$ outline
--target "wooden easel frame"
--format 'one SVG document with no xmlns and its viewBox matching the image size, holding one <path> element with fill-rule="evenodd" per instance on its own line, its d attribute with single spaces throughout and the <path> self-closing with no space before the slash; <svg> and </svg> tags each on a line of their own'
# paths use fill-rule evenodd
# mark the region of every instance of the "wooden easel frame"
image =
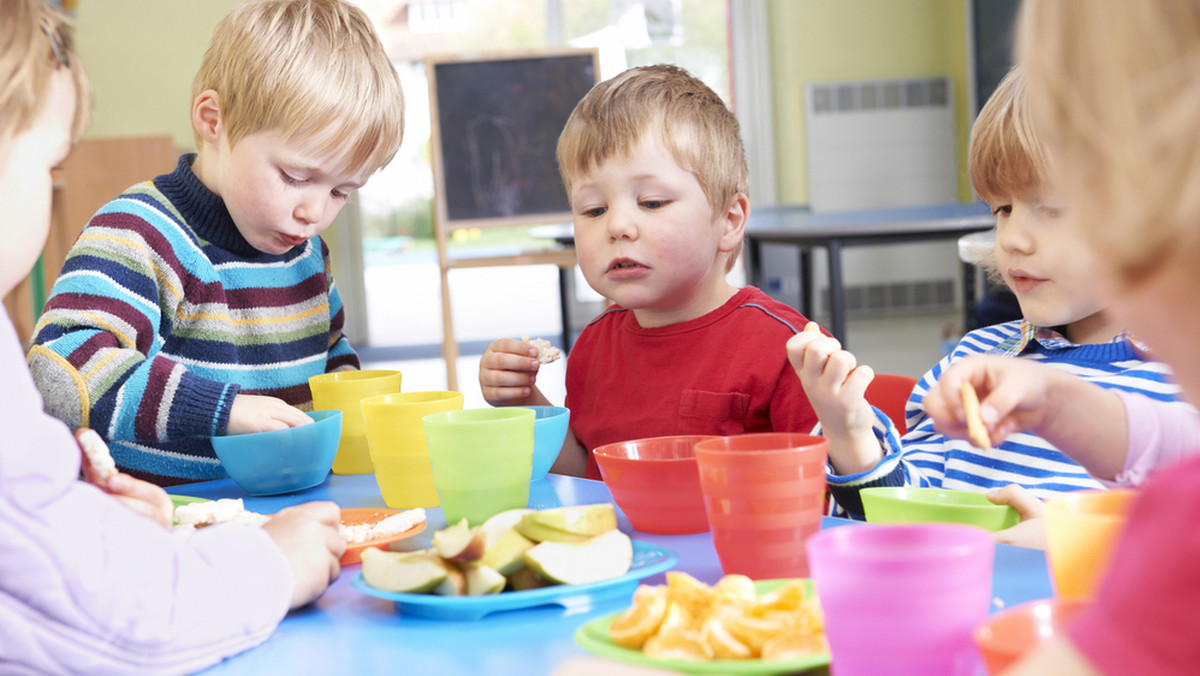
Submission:
<svg viewBox="0 0 1200 676">
<path fill-rule="evenodd" d="M 482 55 L 433 56 L 425 60 L 431 107 L 431 136 L 435 194 L 434 233 L 439 265 L 443 323 L 443 340 L 442 353 L 447 368 L 447 389 L 456 391 L 458 347 L 454 334 L 449 275 L 450 269 L 463 268 L 550 264 L 562 270 L 577 264 L 574 248 L 565 246 L 498 256 L 454 256 L 449 249 L 449 239 L 452 232 L 459 229 L 525 226 L 572 221 L 570 211 L 560 211 L 503 217 L 471 218 L 452 219 L 449 214 L 446 171 L 439 106 L 437 67 L 447 64 L 463 64 L 542 59 L 559 56 L 590 56 L 595 83 L 599 81 L 599 53 L 597 49 L 553 49 Z M 552 158 L 555 149 L 547 148 Z"/>
</svg>

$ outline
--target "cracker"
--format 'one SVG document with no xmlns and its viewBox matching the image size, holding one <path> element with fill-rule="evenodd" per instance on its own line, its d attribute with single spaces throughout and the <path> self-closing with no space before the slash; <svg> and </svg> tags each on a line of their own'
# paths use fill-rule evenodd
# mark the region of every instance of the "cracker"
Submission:
<svg viewBox="0 0 1200 676">
<path fill-rule="evenodd" d="M 75 431 L 74 435 L 89 464 L 101 483 L 105 483 L 119 472 L 106 444 L 97 432 L 89 428 L 80 428 Z"/>
<path fill-rule="evenodd" d="M 966 421 L 969 441 L 974 445 L 985 450 L 992 450 L 988 432 L 981 415 L 981 405 L 974 387 L 968 381 L 964 381 L 960 389 Z"/>
<path fill-rule="evenodd" d="M 522 338 L 522 340 L 531 344 L 538 350 L 538 361 L 543 364 L 550 363 L 555 361 L 562 357 L 561 351 L 552 345 L 548 340 L 540 338 L 531 338 L 527 336 Z"/>
</svg>

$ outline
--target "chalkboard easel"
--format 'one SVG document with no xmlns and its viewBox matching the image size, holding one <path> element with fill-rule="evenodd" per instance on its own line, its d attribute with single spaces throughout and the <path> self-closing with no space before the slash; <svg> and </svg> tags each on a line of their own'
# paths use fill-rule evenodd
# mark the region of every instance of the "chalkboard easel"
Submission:
<svg viewBox="0 0 1200 676">
<path fill-rule="evenodd" d="M 443 324 L 443 356 L 447 363 L 447 389 L 456 389 L 457 346 L 454 335 L 447 271 L 454 268 L 546 264 L 556 265 L 562 271 L 576 265 L 574 250 L 568 247 L 483 257 L 450 255 L 449 234 L 456 229 L 535 225 L 571 221 L 571 214 L 556 162 L 557 139 L 575 105 L 598 82 L 598 51 L 594 49 L 563 49 L 551 51 L 469 57 L 433 57 L 425 60 L 430 95 L 435 193 L 434 227 L 441 273 Z M 567 313 L 564 308 L 564 337 L 569 333 L 566 329 Z"/>
</svg>

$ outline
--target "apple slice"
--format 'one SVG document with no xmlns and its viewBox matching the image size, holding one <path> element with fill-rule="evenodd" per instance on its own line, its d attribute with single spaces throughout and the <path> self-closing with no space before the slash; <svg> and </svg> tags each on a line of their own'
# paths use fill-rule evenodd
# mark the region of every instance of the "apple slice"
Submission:
<svg viewBox="0 0 1200 676">
<path fill-rule="evenodd" d="M 486 549 L 480 562 L 505 576 L 510 575 L 526 565 L 523 559 L 524 553 L 535 545 L 533 541 L 523 536 L 514 527 L 505 532 Z"/>
<path fill-rule="evenodd" d="M 499 593 L 503 590 L 507 582 L 506 577 L 488 566 L 480 563 L 466 565 L 465 576 L 467 581 L 468 595 L 477 596 Z"/>
<path fill-rule="evenodd" d="M 484 550 L 484 534 L 482 530 L 471 528 L 465 517 L 458 522 L 434 533 L 432 537 L 432 546 L 443 559 L 460 563 L 471 563 L 479 560 Z"/>
<path fill-rule="evenodd" d="M 524 515 L 517 527 L 523 535 L 537 542 L 578 542 L 617 528 L 617 522 L 613 505 L 608 503 L 551 508 Z"/>
<path fill-rule="evenodd" d="M 446 569 L 441 563 L 423 552 L 398 553 L 385 551 L 375 548 L 366 548 L 362 554 L 362 573 L 366 582 L 375 587 L 386 591 L 408 593 L 425 593 L 441 584 L 447 577 Z"/>
<path fill-rule="evenodd" d="M 528 566 L 524 566 L 508 576 L 509 585 L 513 591 L 522 591 L 536 589 L 554 585 L 557 584 L 541 576 L 534 570 Z"/>
<path fill-rule="evenodd" d="M 434 552 L 431 553 L 432 558 L 445 568 L 446 578 L 432 590 L 434 594 L 445 596 L 463 596 L 468 594 L 468 585 L 467 578 L 460 566 L 453 562 L 444 560 Z"/>
<path fill-rule="evenodd" d="M 484 532 L 485 538 L 485 552 L 493 546 L 504 534 L 517 526 L 524 515 L 536 511 L 529 508 L 517 508 L 503 511 L 496 514 L 484 521 L 478 528 Z"/>
<path fill-rule="evenodd" d="M 547 579 L 564 584 L 581 584 L 614 578 L 629 571 L 632 561 L 632 544 L 628 536 L 617 530 L 611 530 L 582 542 L 542 542 L 525 552 L 524 558 L 528 566 Z"/>
</svg>

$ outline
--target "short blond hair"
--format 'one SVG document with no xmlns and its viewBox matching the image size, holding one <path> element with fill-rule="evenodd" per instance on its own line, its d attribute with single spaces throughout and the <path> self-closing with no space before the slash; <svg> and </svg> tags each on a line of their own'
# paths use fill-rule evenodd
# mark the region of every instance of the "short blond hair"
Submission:
<svg viewBox="0 0 1200 676">
<path fill-rule="evenodd" d="M 231 146 L 252 132 L 277 129 L 285 141 L 302 136 L 314 136 L 321 141 L 314 151 L 344 158 L 343 170 L 377 169 L 389 163 L 401 143 L 404 120 L 404 101 L 399 79 L 368 17 L 359 8 L 341 0 L 247 0 L 219 21 L 191 88 L 193 101 L 206 89 L 218 93 L 222 121 Z M 195 138 L 198 146 L 203 142 L 198 133 Z"/>
<path fill-rule="evenodd" d="M 1019 15 L 1017 52 L 1026 69 L 1031 102 L 1040 131 L 1057 160 L 1073 220 L 1083 227 L 1102 263 L 1120 283 L 1134 284 L 1143 279 L 1167 256 L 1200 254 L 1200 137 L 1195 116 L 1200 107 L 1200 0 L 1026 0 Z"/>
<path fill-rule="evenodd" d="M 703 190 L 715 217 L 729 207 L 736 196 L 748 194 L 748 169 L 738 121 L 733 113 L 713 90 L 683 69 L 672 65 L 655 65 L 632 68 L 595 86 L 575 107 L 560 136 L 557 147 L 557 158 L 561 175 L 569 195 L 573 182 L 610 158 L 628 155 L 645 134 L 655 134 L 680 166 L 694 175 Z M 729 255 L 727 269 L 732 267 L 740 250 L 741 242 Z"/>
<path fill-rule="evenodd" d="M 43 110 L 53 74 L 61 67 L 60 58 L 67 60 L 75 87 L 76 106 L 72 129 L 72 141 L 78 141 L 88 123 L 90 107 L 90 88 L 88 80 L 72 44 L 72 24 L 66 16 L 52 9 L 40 0 L 0 0 L 0 49 L 0 147 L 6 146 L 12 139 L 32 126 Z"/>
<path fill-rule="evenodd" d="M 968 153 L 969 176 L 976 194 L 987 203 L 1023 196 L 1037 189 L 1045 182 L 1050 165 L 1048 156 L 1035 131 L 1029 108 L 1022 69 L 1019 65 L 1013 67 L 1001 81 L 981 110 L 971 130 Z"/>
</svg>

